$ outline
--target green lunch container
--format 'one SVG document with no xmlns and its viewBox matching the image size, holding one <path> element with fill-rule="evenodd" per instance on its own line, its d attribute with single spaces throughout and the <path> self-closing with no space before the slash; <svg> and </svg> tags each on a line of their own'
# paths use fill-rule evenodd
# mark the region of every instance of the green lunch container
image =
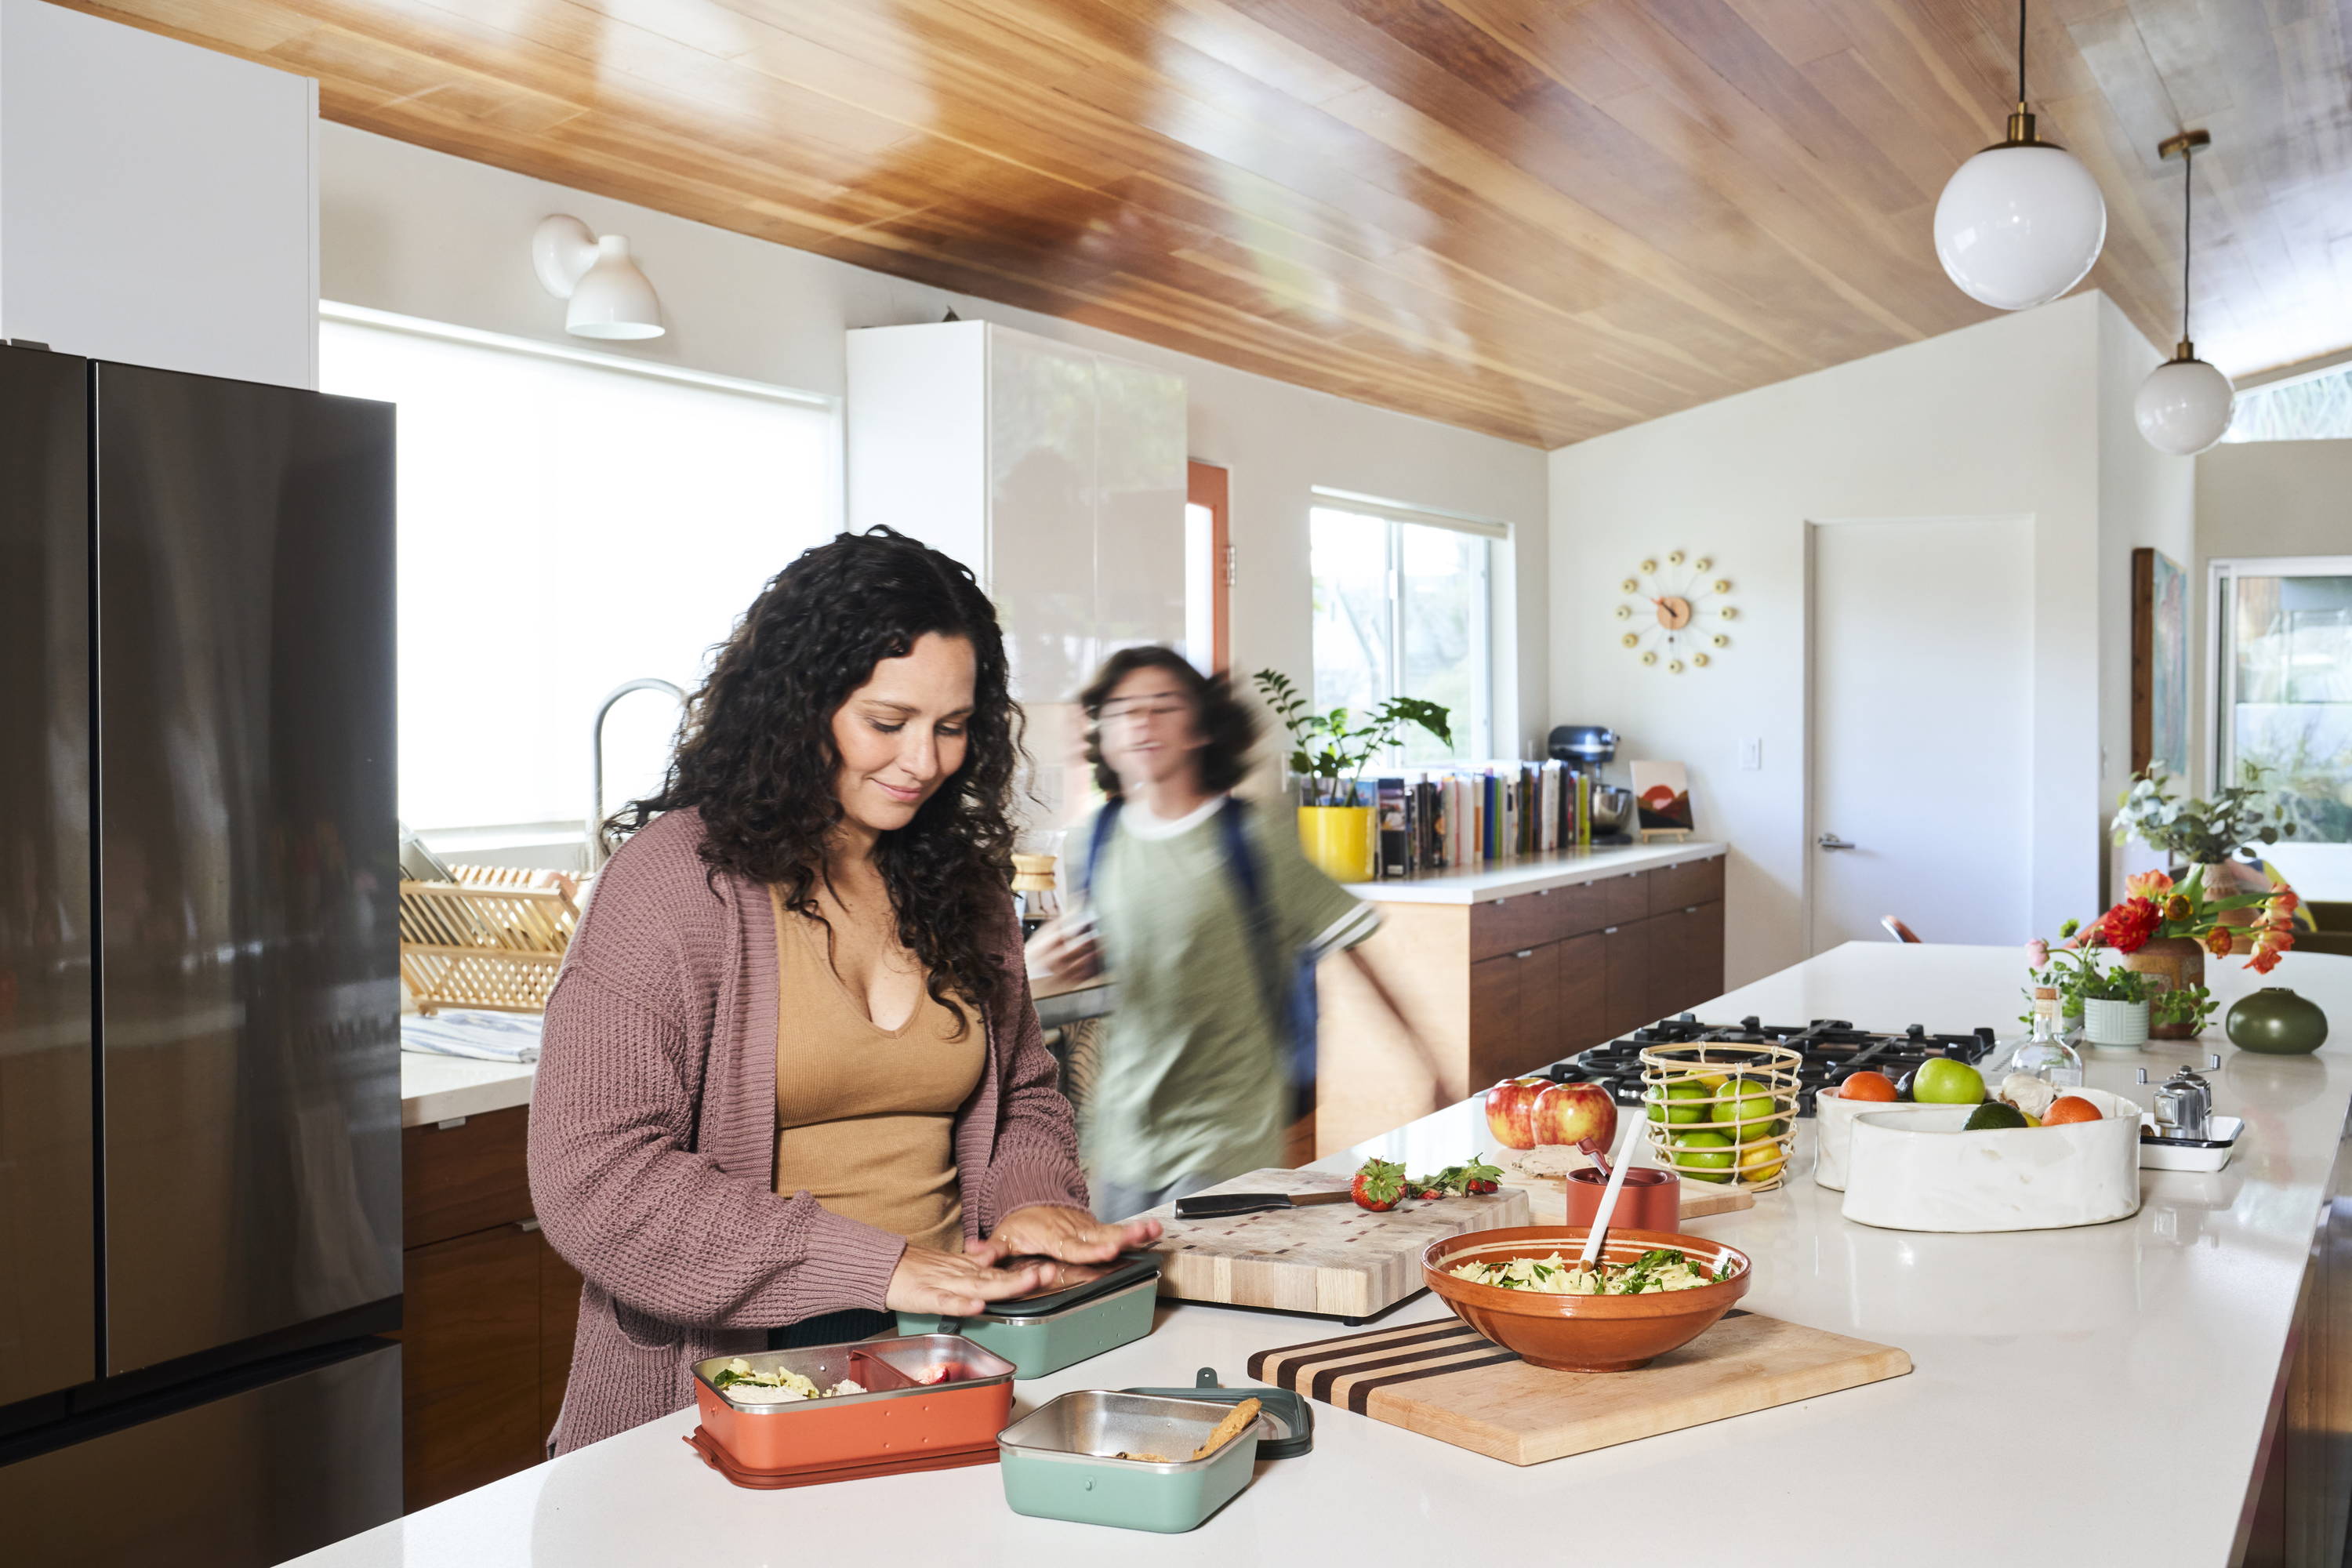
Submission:
<svg viewBox="0 0 2352 1568">
<path fill-rule="evenodd" d="M 1253 1478 L 1262 1421 L 1202 1459 L 1189 1458 L 1231 1412 L 1223 1404 L 1088 1389 L 1064 1394 L 999 1434 L 1000 1470 L 1008 1506 L 1022 1515 L 1167 1533 L 1195 1529 L 1245 1488 Z M 1169 1456 L 1167 1462 L 1118 1458 L 1121 1452 Z"/>
<path fill-rule="evenodd" d="M 898 1316 L 898 1334 L 958 1333 L 1013 1364 L 1016 1378 L 1033 1380 L 1148 1335 L 1152 1328 L 1158 1280 L 1157 1258 L 1148 1265 L 1120 1268 L 1092 1286 L 1024 1302 L 1006 1303 L 1003 1310 L 961 1319 L 905 1313 Z"/>
</svg>

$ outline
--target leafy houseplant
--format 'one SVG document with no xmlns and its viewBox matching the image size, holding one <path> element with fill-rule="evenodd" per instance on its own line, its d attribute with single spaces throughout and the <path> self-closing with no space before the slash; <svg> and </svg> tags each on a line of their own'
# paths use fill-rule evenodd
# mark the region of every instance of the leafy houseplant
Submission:
<svg viewBox="0 0 2352 1568">
<path fill-rule="evenodd" d="M 2295 824 L 2284 818 L 2273 794 L 2261 787 L 2262 768 L 2248 763 L 2242 783 L 2221 789 L 2211 801 L 2172 796 L 2168 787 L 2171 781 L 2160 767 L 2150 767 L 2119 799 L 2113 835 L 2117 845 L 2135 837 L 2193 868 L 2227 862 L 2253 844 L 2270 845 L 2295 834 Z"/>
<path fill-rule="evenodd" d="M 2102 921 L 2078 931 L 2071 920 L 2061 931 L 2066 943 L 2054 949 L 2040 938 L 2028 944 L 2029 963 L 2035 984 L 2056 985 L 2068 1007 L 2079 1005 L 2084 1019 L 2084 1036 L 2095 1045 L 2136 1046 L 2148 1038 L 2150 978 L 2128 968 L 2101 966 Z"/>
<path fill-rule="evenodd" d="M 1408 725 L 1417 725 L 1450 747 L 1449 710 L 1437 704 L 1412 698 L 1394 698 L 1375 708 L 1363 724 L 1355 724 L 1346 708 L 1315 713 L 1286 676 L 1266 668 L 1253 677 L 1257 689 L 1286 729 L 1290 742 L 1289 770 L 1299 788 L 1298 823 L 1303 846 L 1310 860 L 1339 882 L 1363 881 L 1373 876 L 1375 843 L 1372 806 L 1357 804 L 1361 773 L 1372 756 L 1394 745 Z"/>
</svg>

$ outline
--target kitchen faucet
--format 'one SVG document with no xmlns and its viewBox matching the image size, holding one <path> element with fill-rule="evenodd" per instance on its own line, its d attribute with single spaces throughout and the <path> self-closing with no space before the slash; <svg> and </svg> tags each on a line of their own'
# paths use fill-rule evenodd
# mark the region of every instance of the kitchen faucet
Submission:
<svg viewBox="0 0 2352 1568">
<path fill-rule="evenodd" d="M 585 826 L 585 869 L 592 873 L 599 869 L 611 854 L 603 836 L 604 810 L 604 726 L 610 710 L 621 698 L 640 690 L 659 690 L 668 693 L 683 709 L 688 700 L 683 688 L 660 678 L 638 678 L 616 687 L 601 701 L 592 723 L 589 808 Z"/>
</svg>

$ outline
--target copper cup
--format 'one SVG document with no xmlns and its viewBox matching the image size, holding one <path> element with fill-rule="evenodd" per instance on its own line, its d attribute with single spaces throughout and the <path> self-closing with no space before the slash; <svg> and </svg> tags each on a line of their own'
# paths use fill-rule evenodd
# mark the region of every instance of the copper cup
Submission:
<svg viewBox="0 0 2352 1568">
<path fill-rule="evenodd" d="M 1647 1167 L 1628 1170 L 1610 1225 L 1612 1233 L 1622 1228 L 1672 1233 L 1680 1229 L 1679 1179 L 1674 1172 Z M 1590 1167 L 1569 1172 L 1565 1180 L 1566 1226 L 1591 1226 L 1597 1213 L 1609 1179 L 1601 1170 Z"/>
</svg>

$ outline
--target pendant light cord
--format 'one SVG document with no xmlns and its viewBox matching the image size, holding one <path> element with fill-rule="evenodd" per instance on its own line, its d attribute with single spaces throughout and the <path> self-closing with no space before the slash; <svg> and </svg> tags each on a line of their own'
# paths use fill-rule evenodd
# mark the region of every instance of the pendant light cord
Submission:
<svg viewBox="0 0 2352 1568">
<path fill-rule="evenodd" d="M 2193 196 L 2193 148 L 2183 150 L 2184 175 L 2183 289 L 2182 327 L 2181 338 L 2184 342 L 2192 341 L 2189 324 L 2190 293 L 2190 266 L 2192 251 L 2190 234 Z"/>
<path fill-rule="evenodd" d="M 2017 102 L 2021 106 L 2026 100 L 2026 18 L 2027 0 L 2020 0 L 2019 12 Z"/>
</svg>

